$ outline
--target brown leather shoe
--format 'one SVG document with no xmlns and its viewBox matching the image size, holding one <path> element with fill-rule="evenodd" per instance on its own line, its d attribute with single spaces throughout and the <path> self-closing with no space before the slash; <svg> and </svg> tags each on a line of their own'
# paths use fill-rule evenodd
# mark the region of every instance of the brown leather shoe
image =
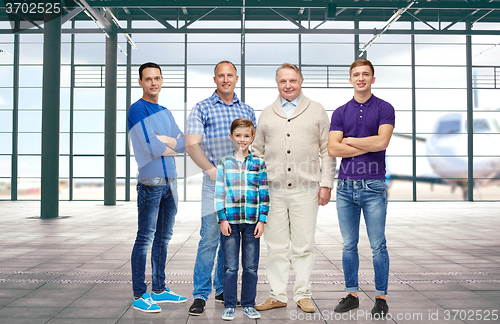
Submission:
<svg viewBox="0 0 500 324">
<path fill-rule="evenodd" d="M 303 311 L 307 313 L 314 313 L 316 309 L 314 305 L 309 298 L 301 298 L 297 303 L 297 304 L 301 309 Z"/>
<path fill-rule="evenodd" d="M 259 304 L 255 305 L 255 309 L 259 311 L 267 310 L 275 308 L 284 307 L 288 306 L 287 305 L 287 303 L 284 303 L 271 297 L 270 296 L 267 300 Z"/>
</svg>

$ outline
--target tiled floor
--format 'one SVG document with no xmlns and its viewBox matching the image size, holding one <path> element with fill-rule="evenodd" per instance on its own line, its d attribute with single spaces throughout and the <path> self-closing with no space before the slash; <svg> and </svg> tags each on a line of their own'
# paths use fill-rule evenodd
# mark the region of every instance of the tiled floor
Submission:
<svg viewBox="0 0 500 324">
<path fill-rule="evenodd" d="M 121 323 L 221 323 L 222 305 L 214 303 L 213 294 L 209 297 L 205 314 L 197 317 L 187 315 L 192 299 L 192 274 L 199 236 L 199 203 L 181 203 L 173 237 L 170 243 L 167 268 L 168 285 L 176 292 L 189 298 L 186 304 L 164 304 L 160 314 L 145 314 L 132 308 L 130 257 L 136 230 L 136 204 L 119 202 L 117 206 L 104 206 L 99 202 L 60 202 L 60 219 L 39 220 L 39 202 L 0 202 L 0 323 L 51 323 Z M 389 203 L 387 231 L 388 245 L 391 261 L 388 302 L 392 318 L 375 321 L 367 315 L 373 304 L 374 292 L 371 253 L 363 224 L 360 242 L 360 309 L 342 315 L 332 312 L 339 298 L 344 297 L 341 258 L 341 238 L 337 224 L 334 201 L 327 206 L 320 208 L 316 238 L 316 261 L 312 281 L 313 300 L 317 307 L 317 313 L 305 314 L 290 300 L 287 307 L 263 312 L 261 320 L 248 320 L 237 308 L 236 323 L 392 323 L 500 323 L 500 203 L 486 202 L 425 203 L 395 202 Z M 257 302 L 266 300 L 269 289 L 265 274 L 266 245 L 262 240 Z M 292 274 L 289 280 L 289 298 L 294 278 Z"/>
</svg>

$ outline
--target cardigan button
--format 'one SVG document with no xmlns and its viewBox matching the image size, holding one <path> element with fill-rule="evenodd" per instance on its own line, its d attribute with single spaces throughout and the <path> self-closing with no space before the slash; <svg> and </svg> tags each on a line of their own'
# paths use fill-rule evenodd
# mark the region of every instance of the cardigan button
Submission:
<svg viewBox="0 0 500 324">
<path fill-rule="evenodd" d="M 288 119 L 287 121 L 290 122 L 292 120 Z"/>
<path fill-rule="evenodd" d="M 291 171 L 291 168 L 288 168 L 288 171 Z"/>
<path fill-rule="evenodd" d="M 287 137 L 290 137 L 290 134 L 288 132 Z"/>
<path fill-rule="evenodd" d="M 287 153 L 290 154 L 290 150 L 287 150 Z"/>
<path fill-rule="evenodd" d="M 290 183 L 288 183 L 288 187 L 291 187 L 293 185 Z"/>
</svg>

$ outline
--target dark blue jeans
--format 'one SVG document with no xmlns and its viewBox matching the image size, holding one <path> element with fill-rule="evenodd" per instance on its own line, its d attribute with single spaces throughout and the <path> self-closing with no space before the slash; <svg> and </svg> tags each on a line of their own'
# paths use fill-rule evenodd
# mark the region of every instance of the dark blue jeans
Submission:
<svg viewBox="0 0 500 324">
<path fill-rule="evenodd" d="M 177 179 L 168 178 L 168 182 L 162 181 L 160 185 L 153 183 L 150 185 L 138 183 L 137 188 L 138 228 L 137 234 L 131 257 L 132 274 L 133 288 L 134 296 L 138 297 L 143 295 L 148 290 L 145 281 L 145 273 L 147 253 L 150 244 L 153 243 L 151 255 L 152 275 L 152 291 L 162 291 L 165 287 L 165 268 L 167 253 L 167 247 L 173 233 L 173 228 L 177 211 L 178 196 L 177 195 Z"/>
<path fill-rule="evenodd" d="M 260 248 L 260 238 L 254 238 L 254 232 L 256 224 L 230 224 L 232 233 L 228 236 L 221 235 L 221 243 L 224 255 L 224 306 L 227 308 L 235 308 L 237 303 L 237 288 L 239 264 L 240 241 L 241 245 L 242 257 L 241 261 L 243 269 L 242 275 L 241 302 L 242 307 L 255 307 L 256 288 L 258 276 L 257 276 Z"/>
</svg>

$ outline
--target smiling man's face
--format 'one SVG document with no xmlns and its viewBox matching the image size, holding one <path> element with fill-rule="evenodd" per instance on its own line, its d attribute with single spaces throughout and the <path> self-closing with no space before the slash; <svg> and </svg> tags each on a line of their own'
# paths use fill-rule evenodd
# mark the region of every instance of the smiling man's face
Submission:
<svg viewBox="0 0 500 324">
<path fill-rule="evenodd" d="M 163 82 L 163 78 L 159 69 L 157 68 L 149 67 L 142 70 L 142 79 L 139 79 L 139 84 L 143 89 L 143 96 L 146 100 L 149 98 L 157 98 L 161 90 L 161 87 Z"/>
<path fill-rule="evenodd" d="M 355 67 L 351 70 L 351 76 L 349 81 L 354 88 L 354 92 L 365 92 L 367 91 L 371 93 L 371 85 L 375 82 L 375 78 L 371 69 L 369 65 L 363 65 Z"/>
<path fill-rule="evenodd" d="M 231 64 L 227 63 L 222 63 L 217 67 L 214 79 L 215 84 L 216 82 L 217 89 L 217 93 L 221 96 L 229 96 L 233 94 L 236 85 L 238 81 L 238 77 L 234 68 Z"/>
<path fill-rule="evenodd" d="M 288 101 L 292 101 L 300 95 L 301 91 L 301 86 L 303 81 L 298 73 L 294 69 L 290 68 L 281 68 L 278 72 L 277 79 L 276 77 L 279 92 L 282 98 L 286 99 Z"/>
</svg>

